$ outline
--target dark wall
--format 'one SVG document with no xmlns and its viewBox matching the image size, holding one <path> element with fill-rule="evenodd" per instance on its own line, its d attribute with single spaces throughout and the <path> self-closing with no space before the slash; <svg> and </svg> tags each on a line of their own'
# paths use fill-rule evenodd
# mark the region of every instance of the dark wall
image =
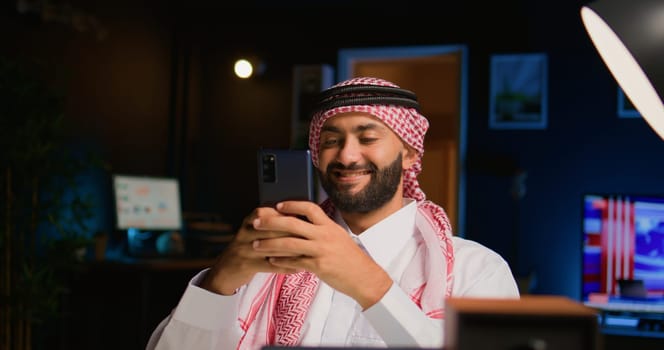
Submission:
<svg viewBox="0 0 664 350">
<path fill-rule="evenodd" d="M 17 14 L 9 7 L 2 22 L 2 52 L 36 57 L 53 62 L 55 78 L 68 91 L 68 115 L 73 139 L 100 150 L 115 172 L 180 176 L 183 181 L 184 210 L 217 212 L 236 225 L 256 204 L 255 150 L 259 147 L 288 147 L 291 110 L 292 69 L 295 64 L 335 64 L 339 48 L 418 45 L 467 44 L 469 49 L 467 231 L 459 233 L 495 249 L 506 257 L 517 274 L 537 273 L 536 292 L 579 297 L 581 276 L 581 194 L 588 191 L 611 192 L 664 193 L 664 168 L 659 160 L 664 154 L 664 144 L 641 119 L 619 119 L 616 113 L 616 86 L 587 37 L 578 14 L 583 1 L 510 1 L 486 5 L 446 4 L 440 9 L 414 2 L 372 4 L 298 5 L 278 6 L 253 2 L 242 7 L 250 12 L 237 15 L 237 8 L 205 2 L 109 1 L 80 2 L 79 7 L 99 18 L 108 27 L 108 35 L 102 41 L 68 26 Z M 549 63 L 548 127 L 544 130 L 489 130 L 488 125 L 488 80 L 491 53 L 545 52 Z M 231 61 L 243 53 L 263 57 L 267 71 L 255 80 L 239 81 L 230 74 Z M 526 195 L 518 201 L 509 196 L 513 170 L 516 166 L 527 171 Z"/>
<path fill-rule="evenodd" d="M 72 141 L 97 149 L 116 172 L 133 172 L 149 174 L 164 174 L 167 154 L 169 103 L 170 95 L 172 30 L 164 10 L 155 9 L 148 3 L 135 3 L 130 1 L 98 2 L 78 1 L 51 8 L 49 16 L 35 8 L 24 13 L 17 12 L 16 8 L 4 5 L 1 23 L 1 53 L 43 67 L 44 79 L 65 96 L 67 122 Z"/>
</svg>

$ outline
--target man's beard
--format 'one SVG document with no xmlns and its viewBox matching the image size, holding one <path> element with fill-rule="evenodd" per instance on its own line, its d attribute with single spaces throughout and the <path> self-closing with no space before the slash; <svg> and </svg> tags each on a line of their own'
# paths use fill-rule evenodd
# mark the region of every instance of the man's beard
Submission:
<svg viewBox="0 0 664 350">
<path fill-rule="evenodd" d="M 394 196 L 400 183 L 402 172 L 402 156 L 400 152 L 397 159 L 385 168 L 378 169 L 375 164 L 371 163 L 364 167 L 360 167 L 354 164 L 347 167 L 337 162 L 330 163 L 327 168 L 325 175 L 318 171 L 320 181 L 323 188 L 332 202 L 338 210 L 345 212 L 353 212 L 366 213 L 377 209 L 381 207 L 391 200 Z M 357 193 L 353 194 L 349 192 L 350 188 L 355 185 L 336 184 L 334 181 L 333 171 L 336 169 L 343 170 L 358 170 L 367 169 L 371 171 L 371 178 L 367 186 Z"/>
</svg>

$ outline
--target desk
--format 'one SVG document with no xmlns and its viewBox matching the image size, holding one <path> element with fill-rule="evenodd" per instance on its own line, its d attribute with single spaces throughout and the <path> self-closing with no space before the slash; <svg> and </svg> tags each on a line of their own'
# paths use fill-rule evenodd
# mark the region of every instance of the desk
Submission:
<svg viewBox="0 0 664 350">
<path fill-rule="evenodd" d="M 140 275 L 140 322 L 141 338 L 147 340 L 151 334 L 155 326 L 154 321 L 158 322 L 162 319 L 155 320 L 151 315 L 151 296 L 154 295 L 152 290 L 153 278 L 157 278 L 156 273 L 173 275 L 168 272 L 175 272 L 184 273 L 184 279 L 188 276 L 191 278 L 198 272 L 213 265 L 216 259 L 199 259 L 176 257 L 178 258 L 142 258 L 120 257 L 122 258 L 104 260 L 96 263 L 98 269 L 118 269 L 121 271 L 128 269 L 137 270 Z M 186 285 L 182 284 L 178 292 L 183 293 Z M 169 307 L 176 307 L 175 302 Z M 167 316 L 163 314 L 162 318 Z"/>
<path fill-rule="evenodd" d="M 103 268 L 116 268 L 120 269 L 135 268 L 143 270 L 161 271 L 186 270 L 197 269 L 201 270 L 214 264 L 215 258 L 186 258 L 182 257 L 172 258 L 136 258 L 124 256 L 119 257 L 114 257 L 99 261 L 90 262 L 91 265 Z"/>
<path fill-rule="evenodd" d="M 214 259 L 161 258 L 149 259 L 140 259 L 121 256 L 99 261 L 91 261 L 85 265 L 85 270 L 72 289 L 68 322 L 69 344 L 66 349 L 144 349 L 149 337 L 156 326 L 175 307 L 191 278 L 198 272 L 214 264 Z"/>
<path fill-rule="evenodd" d="M 606 334 L 659 338 L 664 338 L 664 302 L 645 302 L 621 300 L 618 299 L 605 302 L 584 302 L 586 306 L 596 309 L 600 312 L 600 321 L 601 331 Z"/>
</svg>

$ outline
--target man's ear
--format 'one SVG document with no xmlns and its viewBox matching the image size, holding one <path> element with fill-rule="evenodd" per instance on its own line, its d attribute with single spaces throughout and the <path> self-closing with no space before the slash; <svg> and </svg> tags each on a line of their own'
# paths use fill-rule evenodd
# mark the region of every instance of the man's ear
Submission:
<svg viewBox="0 0 664 350">
<path fill-rule="evenodd" d="M 402 152 L 402 168 L 405 169 L 409 169 L 412 165 L 416 163 L 419 157 L 417 151 L 411 147 L 407 145 L 405 145 L 404 149 Z"/>
</svg>

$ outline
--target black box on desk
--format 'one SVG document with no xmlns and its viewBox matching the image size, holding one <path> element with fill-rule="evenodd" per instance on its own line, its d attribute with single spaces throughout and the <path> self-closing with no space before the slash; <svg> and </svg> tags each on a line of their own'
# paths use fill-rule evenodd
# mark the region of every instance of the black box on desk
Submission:
<svg viewBox="0 0 664 350">
<path fill-rule="evenodd" d="M 202 217 L 197 220 L 190 219 L 187 223 L 187 248 L 189 255 L 202 258 L 215 257 L 233 240 L 235 232 L 230 224 L 221 221 L 208 219 Z"/>
<path fill-rule="evenodd" d="M 451 298 L 446 300 L 445 313 L 445 350 L 468 350 L 472 349 L 495 350 L 532 349 L 599 350 L 601 339 L 599 334 L 598 315 L 595 310 L 562 296 L 537 296 L 533 295 L 515 299 Z"/>
</svg>

